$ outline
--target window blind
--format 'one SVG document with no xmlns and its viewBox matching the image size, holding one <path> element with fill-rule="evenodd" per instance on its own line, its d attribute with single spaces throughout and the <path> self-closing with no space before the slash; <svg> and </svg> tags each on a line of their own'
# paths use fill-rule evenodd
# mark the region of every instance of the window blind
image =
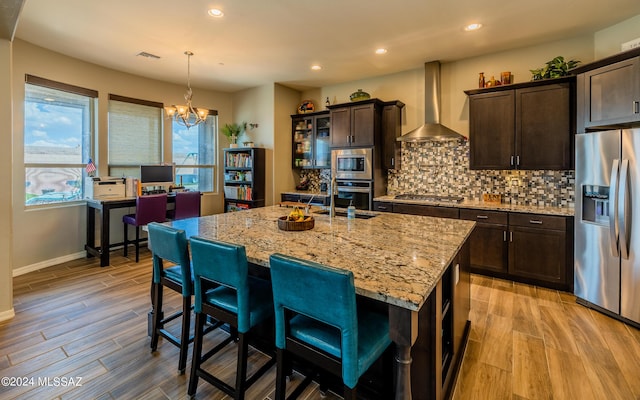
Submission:
<svg viewBox="0 0 640 400">
<path fill-rule="evenodd" d="M 109 151 L 109 166 L 131 166 L 143 164 L 157 164 L 162 162 L 162 104 L 126 98 L 110 94 L 108 119 Z"/>
</svg>

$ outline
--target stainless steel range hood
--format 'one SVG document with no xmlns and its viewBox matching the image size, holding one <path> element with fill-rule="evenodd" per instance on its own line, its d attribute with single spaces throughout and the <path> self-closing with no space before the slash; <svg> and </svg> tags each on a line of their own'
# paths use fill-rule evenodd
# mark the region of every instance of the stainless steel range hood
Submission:
<svg viewBox="0 0 640 400">
<path fill-rule="evenodd" d="M 466 140 L 466 137 L 441 124 L 440 123 L 440 63 L 437 61 L 425 63 L 425 123 L 421 126 L 399 137 L 397 140 L 403 142 L 416 142 L 433 141 L 456 140 Z"/>
</svg>

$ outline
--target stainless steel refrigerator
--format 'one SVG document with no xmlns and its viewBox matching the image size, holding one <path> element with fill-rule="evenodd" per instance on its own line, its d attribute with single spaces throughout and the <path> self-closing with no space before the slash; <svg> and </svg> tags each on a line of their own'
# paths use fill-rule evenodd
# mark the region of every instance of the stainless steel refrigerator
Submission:
<svg viewBox="0 0 640 400">
<path fill-rule="evenodd" d="M 640 324 L 640 162 L 640 128 L 587 133 L 576 135 L 575 267 L 574 290 L 579 302 L 615 315 L 625 320 Z"/>
</svg>

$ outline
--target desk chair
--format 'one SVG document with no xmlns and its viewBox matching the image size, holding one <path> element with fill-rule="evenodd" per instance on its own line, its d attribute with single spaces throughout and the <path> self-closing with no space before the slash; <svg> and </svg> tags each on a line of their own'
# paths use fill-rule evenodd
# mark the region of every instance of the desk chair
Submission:
<svg viewBox="0 0 640 400">
<path fill-rule="evenodd" d="M 197 191 L 189 191 L 185 192 L 177 192 L 175 195 L 175 206 L 173 210 L 167 210 L 167 218 L 171 220 L 176 220 L 194 217 L 199 217 L 201 213 L 201 192 Z"/>
<path fill-rule="evenodd" d="M 136 210 L 135 214 L 130 214 L 123 216 L 124 230 L 124 256 L 127 257 L 128 251 L 128 246 L 130 242 L 128 239 L 128 225 L 135 226 L 136 230 L 135 244 L 136 254 L 136 264 L 139 260 L 139 250 L 141 240 L 139 236 L 140 232 L 140 227 L 148 224 L 152 222 L 166 222 L 167 194 L 159 194 L 157 195 L 152 195 L 138 196 L 136 200 Z"/>
<path fill-rule="evenodd" d="M 353 274 L 349 271 L 333 268 L 291 257 L 278 254 L 270 256 L 270 267 L 274 300 L 276 333 L 277 369 L 275 400 L 285 400 L 286 384 L 286 375 L 291 368 L 291 355 L 296 355 L 329 372 L 342 377 L 345 400 L 356 400 L 356 389 L 359 378 L 385 351 L 390 344 L 388 315 L 357 308 Z M 289 399 L 296 398 L 312 380 L 312 376 L 308 376 L 291 394 Z"/>
<path fill-rule="evenodd" d="M 250 378 L 246 377 L 247 369 L 248 341 L 252 328 L 273 316 L 273 305 L 270 285 L 268 281 L 248 276 L 248 264 L 244 246 L 192 237 L 190 242 L 193 261 L 195 300 L 194 310 L 196 316 L 191 375 L 189 381 L 188 394 L 191 398 L 195 395 L 199 378 L 203 379 L 237 400 L 244 399 L 245 391 L 275 363 L 275 356 L 258 369 Z M 237 338 L 238 345 L 235 388 L 204 370 L 201 364 Z M 231 336 L 202 356 L 203 326 L 208 315 L 230 325 Z"/>
</svg>

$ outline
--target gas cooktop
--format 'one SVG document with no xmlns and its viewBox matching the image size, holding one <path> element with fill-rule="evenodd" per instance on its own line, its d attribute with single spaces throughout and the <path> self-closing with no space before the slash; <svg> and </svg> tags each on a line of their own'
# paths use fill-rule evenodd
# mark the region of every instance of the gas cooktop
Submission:
<svg viewBox="0 0 640 400">
<path fill-rule="evenodd" d="M 419 201 L 438 202 L 442 202 L 459 203 L 463 201 L 465 197 L 444 195 L 420 194 L 401 194 L 399 195 L 395 195 L 395 199 L 402 200 L 414 200 Z"/>
</svg>

